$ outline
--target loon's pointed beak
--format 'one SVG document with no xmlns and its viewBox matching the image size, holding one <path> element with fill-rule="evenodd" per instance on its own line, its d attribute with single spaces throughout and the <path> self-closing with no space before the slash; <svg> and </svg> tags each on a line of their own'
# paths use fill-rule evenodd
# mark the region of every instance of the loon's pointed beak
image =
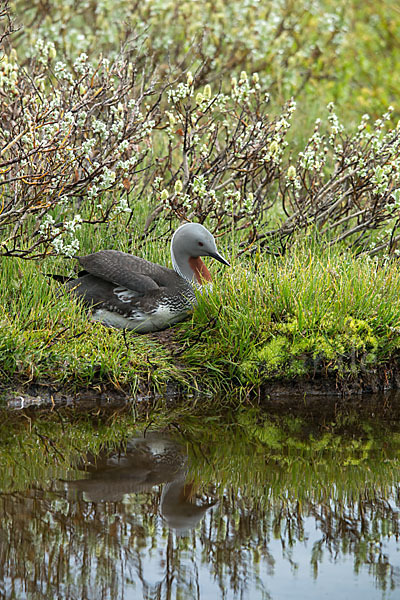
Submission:
<svg viewBox="0 0 400 600">
<path fill-rule="evenodd" d="M 225 259 L 217 252 L 213 253 L 210 253 L 207 255 L 215 259 L 223 264 L 227 266 L 230 266 L 230 263 Z"/>
</svg>

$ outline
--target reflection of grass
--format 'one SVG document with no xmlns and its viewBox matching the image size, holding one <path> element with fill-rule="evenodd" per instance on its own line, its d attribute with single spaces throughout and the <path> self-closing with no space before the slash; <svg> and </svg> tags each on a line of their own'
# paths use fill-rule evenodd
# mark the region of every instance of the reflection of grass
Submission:
<svg viewBox="0 0 400 600">
<path fill-rule="evenodd" d="M 0 479 L 2 492 L 24 490 L 36 484 L 42 486 L 52 479 L 64 479 L 71 475 L 70 471 L 89 454 L 96 456 L 100 451 L 108 447 L 116 447 L 129 437 L 135 430 L 135 418 L 129 414 L 123 419 L 118 419 L 118 412 L 106 415 L 100 410 L 95 408 L 84 413 L 76 414 L 68 409 L 57 411 L 58 416 L 49 414 L 36 418 L 34 411 L 24 411 L 24 418 L 19 414 L 1 411 L 0 437 L 2 441 L 0 447 Z"/>
<path fill-rule="evenodd" d="M 69 497 L 53 480 L 83 478 L 83 473 L 70 469 L 89 453 L 92 465 L 101 449 L 120 449 L 123 460 L 125 442 L 142 428 L 127 411 L 109 412 L 92 409 L 90 417 L 65 409 L 35 420 L 33 412 L 26 412 L 25 418 L 2 415 L 0 430 L 0 479 L 2 491 L 0 506 L 2 510 L 1 530 L 9 551 L 4 567 L 15 570 L 23 581 L 27 574 L 20 570 L 22 556 L 30 566 L 36 561 L 29 549 L 36 547 L 56 558 L 62 555 L 64 573 L 70 573 L 75 555 L 85 555 L 91 568 L 81 570 L 83 583 L 94 571 L 103 585 L 111 585 L 116 579 L 106 574 L 119 572 L 125 560 L 132 561 L 151 546 L 151 551 L 164 552 L 166 543 L 178 578 L 186 559 L 201 548 L 202 558 L 225 589 L 241 582 L 241 574 L 260 563 L 274 561 L 272 539 L 281 540 L 284 558 L 296 544 L 304 543 L 308 516 L 314 520 L 321 538 L 314 546 L 306 545 L 315 574 L 326 552 L 335 560 L 348 553 L 355 556 L 355 570 L 368 563 L 383 587 L 390 577 L 390 558 L 376 553 L 380 543 L 399 533 L 398 511 L 387 501 L 400 476 L 400 440 L 398 426 L 392 427 L 376 418 L 372 419 L 346 407 L 346 413 L 328 411 L 313 425 L 309 417 L 270 415 L 246 407 L 223 420 L 210 415 L 180 417 L 181 409 L 170 412 L 168 418 L 154 414 L 146 432 L 174 422 L 169 432 L 187 448 L 190 468 L 188 479 L 194 492 L 212 493 L 220 498 L 219 504 L 206 514 L 196 531 L 183 538 L 161 531 L 158 519 L 160 488 L 146 494 L 130 494 L 122 501 L 94 504 L 81 497 Z M 52 575 L 59 562 L 54 558 L 47 567 Z"/>
<path fill-rule="evenodd" d="M 400 479 L 400 433 L 397 426 L 390 429 L 387 422 L 362 416 L 359 411 L 347 410 L 347 414 L 335 413 L 323 415 L 318 423 L 311 423 L 306 416 L 267 415 L 259 410 L 244 407 L 225 419 L 205 414 L 200 420 L 198 416 L 181 416 L 185 409 L 179 407 L 167 414 L 162 408 L 151 414 L 150 430 L 164 428 L 172 421 L 176 426 L 168 428 L 169 434 L 180 439 L 188 451 L 191 474 L 205 488 L 212 484 L 218 484 L 221 494 L 227 485 L 239 489 L 253 502 L 281 496 L 317 501 L 355 498 L 360 494 L 376 492 L 383 494 Z M 3 412 L 0 434 L 1 472 L 2 491 L 23 489 L 32 485 L 34 481 L 43 483 L 50 478 L 64 477 L 67 470 L 83 460 L 87 454 L 95 456 L 104 449 L 122 448 L 130 437 L 140 435 L 144 421 L 137 421 L 129 407 L 118 410 L 94 408 L 85 412 L 67 408 L 58 410 L 56 414 L 36 416 L 33 410 L 25 412 L 25 416 Z"/>
<path fill-rule="evenodd" d="M 222 494 L 226 486 L 233 485 L 254 503 L 265 502 L 284 497 L 289 501 L 302 500 L 316 502 L 341 501 L 353 501 L 361 496 L 366 499 L 373 497 L 375 493 L 385 496 L 400 479 L 400 431 L 387 432 L 387 424 L 360 418 L 355 422 L 355 414 L 348 416 L 341 422 L 340 415 L 326 424 L 311 427 L 306 418 L 299 417 L 263 416 L 246 408 L 237 413 L 234 423 L 225 425 L 204 421 L 200 423 L 193 420 L 186 422 L 185 434 L 190 440 L 188 447 L 192 474 L 200 484 L 217 483 Z"/>
</svg>

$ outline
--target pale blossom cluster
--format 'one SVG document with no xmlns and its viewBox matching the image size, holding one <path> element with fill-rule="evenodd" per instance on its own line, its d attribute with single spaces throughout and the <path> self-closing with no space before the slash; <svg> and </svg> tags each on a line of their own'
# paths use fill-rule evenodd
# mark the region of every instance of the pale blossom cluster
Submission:
<svg viewBox="0 0 400 600">
<path fill-rule="evenodd" d="M 50 214 L 46 214 L 40 225 L 39 232 L 46 238 L 52 239 L 52 246 L 56 253 L 69 257 L 74 256 L 79 250 L 80 245 L 75 233 L 81 228 L 82 222 L 82 216 L 76 213 L 71 219 L 66 219 L 62 224 L 56 223 L 54 218 Z"/>
<path fill-rule="evenodd" d="M 28 223 L 30 213 L 34 214 L 40 236 L 32 240 L 32 247 L 37 248 L 41 241 L 45 244 L 51 243 L 55 252 L 72 256 L 79 248 L 79 230 L 83 219 L 96 221 L 131 212 L 129 193 L 135 191 L 136 171 L 143 170 L 152 145 L 152 133 L 156 122 L 151 107 L 143 109 L 145 94 L 130 87 L 121 65 L 101 60 L 98 65 L 93 65 L 86 54 L 79 55 L 72 66 L 62 61 L 57 61 L 50 43 L 46 45 L 38 40 L 38 48 L 46 59 L 34 62 L 32 75 L 19 65 L 14 51 L 0 62 L 0 76 L 4 89 L 14 89 L 16 100 L 9 94 L 0 96 L 0 111 L 12 117 L 5 120 L 0 131 L 0 143 L 2 147 L 2 165 L 10 165 L 1 171 L 10 181 L 3 196 L 4 209 L 0 217 L 0 227 L 17 222 Z M 54 225 L 55 214 L 60 224 Z M 75 83 L 78 74 L 80 83 Z M 15 227 L 16 235 L 21 231 Z"/>
</svg>

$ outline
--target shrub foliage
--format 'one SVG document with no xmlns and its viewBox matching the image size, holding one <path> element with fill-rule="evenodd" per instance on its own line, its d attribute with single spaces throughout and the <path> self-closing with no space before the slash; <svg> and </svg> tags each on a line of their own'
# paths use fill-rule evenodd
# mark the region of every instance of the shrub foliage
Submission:
<svg viewBox="0 0 400 600">
<path fill-rule="evenodd" d="M 385 250 L 397 253 L 400 191 L 399 132 L 395 124 L 396 109 L 390 106 L 380 118 L 360 115 L 358 122 L 342 122 L 332 101 L 321 113 L 310 136 L 297 134 L 296 95 L 304 109 L 304 98 L 325 81 L 323 101 L 328 98 L 331 69 L 348 50 L 348 30 L 353 15 L 345 5 L 317 2 L 306 12 L 301 2 L 264 3 L 250 2 L 185 3 L 186 12 L 171 2 L 119 3 L 55 2 L 47 9 L 43 3 L 17 1 L 11 6 L 6 2 L 1 12 L 0 109 L 5 121 L 0 133 L 1 208 L 0 225 L 2 236 L 0 254 L 31 258 L 54 252 L 70 256 L 80 251 L 77 231 L 83 222 L 90 224 L 125 219 L 128 223 L 140 200 L 149 208 L 143 236 L 149 236 L 159 221 L 194 220 L 207 223 L 214 232 L 235 231 L 243 243 L 243 250 L 261 246 L 274 252 L 286 248 L 299 233 L 315 230 L 329 243 L 342 242 L 373 254 Z M 187 37 L 183 39 L 183 14 L 187 22 Z M 92 51 L 95 40 L 105 56 Z"/>
</svg>

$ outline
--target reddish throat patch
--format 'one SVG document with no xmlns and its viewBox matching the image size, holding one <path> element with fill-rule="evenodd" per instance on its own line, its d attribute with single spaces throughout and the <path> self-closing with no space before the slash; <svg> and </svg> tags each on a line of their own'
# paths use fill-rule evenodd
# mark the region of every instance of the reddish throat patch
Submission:
<svg viewBox="0 0 400 600">
<path fill-rule="evenodd" d="M 211 275 L 206 266 L 200 257 L 195 258 L 190 256 L 189 260 L 189 264 L 193 271 L 198 282 L 198 283 L 203 284 L 204 282 L 208 282 L 212 281 Z"/>
</svg>

